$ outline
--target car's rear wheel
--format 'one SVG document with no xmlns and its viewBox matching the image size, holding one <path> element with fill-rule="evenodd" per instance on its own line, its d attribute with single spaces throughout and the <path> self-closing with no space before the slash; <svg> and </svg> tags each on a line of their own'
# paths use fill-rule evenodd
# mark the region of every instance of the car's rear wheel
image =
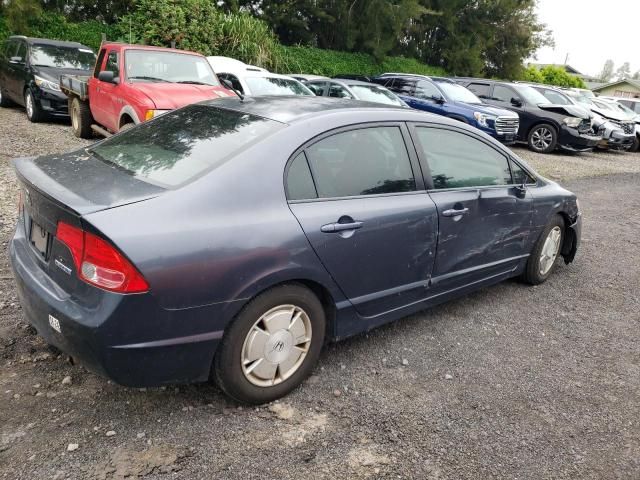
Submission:
<svg viewBox="0 0 640 480">
<path fill-rule="evenodd" d="M 299 284 L 288 284 L 275 287 L 259 295 L 244 308 L 227 329 L 214 359 L 213 376 L 218 385 L 228 396 L 242 403 L 257 404 L 268 402 L 287 394 L 301 383 L 311 372 L 318 359 L 324 340 L 326 321 L 323 306 L 313 292 Z"/>
<path fill-rule="evenodd" d="M 86 139 L 92 138 L 93 134 L 91 126 L 93 122 L 93 118 L 88 104 L 75 96 L 70 102 L 70 106 L 69 107 L 73 132 L 76 137 Z"/>
<path fill-rule="evenodd" d="M 561 254 L 565 233 L 565 226 L 564 219 L 559 215 L 555 215 L 546 227 L 535 244 L 527 263 L 523 278 L 528 284 L 537 285 L 543 283 L 550 276 L 554 269 L 558 258 Z"/>
<path fill-rule="evenodd" d="M 556 149 L 558 135 L 556 130 L 551 124 L 541 124 L 533 127 L 530 131 L 528 137 L 528 145 L 531 150 L 541 153 L 551 153 Z"/>
<path fill-rule="evenodd" d="M 26 90 L 24 100 L 27 117 L 31 122 L 36 123 L 41 121 L 45 118 L 45 114 L 40 107 L 34 97 L 32 92 L 30 90 Z"/>
</svg>

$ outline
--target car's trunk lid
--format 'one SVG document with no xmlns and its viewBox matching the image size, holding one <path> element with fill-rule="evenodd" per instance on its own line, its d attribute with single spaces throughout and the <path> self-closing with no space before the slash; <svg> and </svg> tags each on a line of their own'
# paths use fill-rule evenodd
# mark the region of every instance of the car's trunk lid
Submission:
<svg viewBox="0 0 640 480">
<path fill-rule="evenodd" d="M 83 215 L 156 197 L 162 193 L 164 189 L 138 179 L 116 167 L 101 161 L 83 150 L 63 155 L 52 155 L 36 158 L 32 157 L 15 159 L 13 163 L 21 182 L 27 187 L 31 187 L 77 214 Z"/>
</svg>

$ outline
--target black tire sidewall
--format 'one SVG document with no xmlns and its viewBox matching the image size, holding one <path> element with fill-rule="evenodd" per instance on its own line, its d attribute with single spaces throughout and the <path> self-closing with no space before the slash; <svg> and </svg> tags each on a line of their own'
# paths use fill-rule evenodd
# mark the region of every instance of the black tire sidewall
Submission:
<svg viewBox="0 0 640 480">
<path fill-rule="evenodd" d="M 561 235 L 560 246 L 558 256 L 560 258 L 566 234 L 565 225 L 565 221 L 561 215 L 555 214 L 552 218 L 543 231 L 536 242 L 529 257 L 523 277 L 526 282 L 535 285 L 545 282 L 554 271 L 556 266 L 556 262 L 545 275 L 540 274 L 539 261 L 543 246 L 551 230 L 557 226 L 560 227 Z"/>
<path fill-rule="evenodd" d="M 31 90 L 27 89 L 25 93 L 25 109 L 28 120 L 34 123 L 40 122 L 43 116 L 40 108 Z M 33 109 L 33 113 L 32 116 L 29 116 L 28 109 L 26 109 L 27 101 L 27 97 L 30 97 Z"/>
<path fill-rule="evenodd" d="M 558 135 L 558 131 L 553 125 L 544 123 L 536 125 L 531 129 L 527 138 L 529 148 L 533 151 L 540 153 L 552 153 L 555 149 L 557 145 Z M 549 147 L 543 150 L 538 149 L 533 146 L 532 141 L 532 137 L 535 131 L 540 130 L 538 129 L 545 128 L 549 130 L 552 134 L 552 141 Z"/>
<path fill-rule="evenodd" d="M 326 316 L 322 305 L 316 295 L 304 286 L 297 284 L 284 284 L 263 292 L 246 305 L 227 328 L 214 358 L 213 377 L 218 385 L 228 396 L 241 403 L 250 404 L 258 404 L 270 402 L 285 395 L 297 387 L 312 371 L 319 357 L 324 341 L 326 326 Z M 285 304 L 292 304 L 300 307 L 308 314 L 312 329 L 312 340 L 307 356 L 299 368 L 291 377 L 279 384 L 271 387 L 261 387 L 254 385 L 245 378 L 241 365 L 242 348 L 247 334 L 257 320 L 270 309 Z"/>
</svg>

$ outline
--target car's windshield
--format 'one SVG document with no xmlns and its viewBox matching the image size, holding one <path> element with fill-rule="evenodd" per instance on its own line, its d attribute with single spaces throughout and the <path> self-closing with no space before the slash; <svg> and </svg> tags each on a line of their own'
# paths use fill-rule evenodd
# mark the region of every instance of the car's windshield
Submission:
<svg viewBox="0 0 640 480">
<path fill-rule="evenodd" d="M 89 70 L 93 68 L 95 61 L 95 54 L 90 49 L 84 48 L 60 46 L 41 44 L 35 44 L 31 46 L 30 62 L 32 66 L 50 67 L 66 69 Z"/>
<path fill-rule="evenodd" d="M 301 83 L 293 79 L 277 77 L 259 76 L 254 77 L 246 77 L 245 80 L 249 87 L 251 95 L 301 95 L 310 96 L 315 94 Z"/>
<path fill-rule="evenodd" d="M 136 82 L 163 82 L 200 84 L 218 86 L 219 83 L 211 67 L 204 57 L 184 53 L 148 50 L 126 50 L 125 59 L 126 76 L 129 81 Z"/>
<path fill-rule="evenodd" d="M 590 108 L 594 107 L 595 105 L 590 99 L 574 91 L 569 90 L 569 91 L 564 92 L 572 98 L 577 102 Z"/>
<path fill-rule="evenodd" d="M 438 85 L 445 94 L 450 101 L 461 102 L 472 104 L 479 104 L 483 102 L 472 92 L 466 88 L 458 84 L 446 82 L 438 82 Z"/>
<path fill-rule="evenodd" d="M 398 106 L 405 106 L 404 102 L 391 92 L 382 87 L 371 85 L 350 85 L 350 88 L 359 100 Z"/>
<path fill-rule="evenodd" d="M 618 110 L 614 104 L 607 102 L 592 100 L 592 103 L 601 108 L 604 109 L 612 111 L 618 111 Z"/>
<path fill-rule="evenodd" d="M 532 87 L 524 85 L 514 85 L 519 95 L 521 95 L 525 100 L 528 103 L 536 105 L 543 104 L 549 104 L 550 102 L 546 97 Z"/>
<path fill-rule="evenodd" d="M 103 141 L 87 151 L 104 162 L 127 172 L 136 178 L 167 188 L 174 188 L 192 180 L 205 172 L 215 168 L 257 142 L 284 127 L 282 123 L 245 113 L 203 105 L 193 105 L 171 112 Z"/>
</svg>

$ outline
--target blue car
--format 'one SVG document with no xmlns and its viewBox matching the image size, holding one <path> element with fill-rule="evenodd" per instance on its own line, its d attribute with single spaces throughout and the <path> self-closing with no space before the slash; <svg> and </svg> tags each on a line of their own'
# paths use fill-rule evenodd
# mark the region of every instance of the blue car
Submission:
<svg viewBox="0 0 640 480">
<path fill-rule="evenodd" d="M 396 74 L 384 74 L 371 80 L 385 87 L 395 93 L 411 107 L 417 109 L 451 118 L 473 126 L 481 130 L 505 144 L 511 144 L 515 143 L 519 125 L 519 118 L 517 114 L 511 111 L 486 105 L 474 93 L 449 79 L 438 77 L 429 77 L 418 75 Z"/>
<path fill-rule="evenodd" d="M 547 280 L 561 256 L 571 263 L 580 243 L 581 215 L 575 194 L 540 176 L 502 144 L 459 122 L 409 109 L 346 99 L 298 96 L 217 99 L 172 111 L 84 149 L 67 154 L 14 160 L 22 198 L 15 235 L 10 242 L 10 257 L 25 317 L 46 341 L 71 355 L 90 369 L 125 385 L 138 387 L 213 380 L 234 400 L 260 404 L 281 397 L 301 383 L 312 371 L 326 341 L 341 339 L 515 276 L 535 285 Z"/>
</svg>

